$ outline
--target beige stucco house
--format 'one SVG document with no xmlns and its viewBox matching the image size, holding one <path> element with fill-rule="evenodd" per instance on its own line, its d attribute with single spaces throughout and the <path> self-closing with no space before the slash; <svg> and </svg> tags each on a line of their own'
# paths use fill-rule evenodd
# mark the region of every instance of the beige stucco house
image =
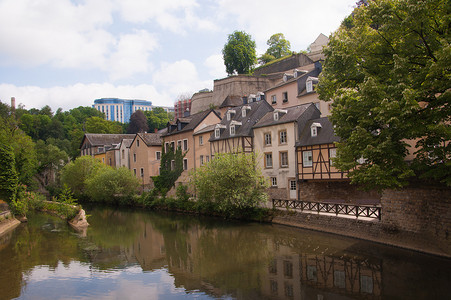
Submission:
<svg viewBox="0 0 451 300">
<path fill-rule="evenodd" d="M 297 195 L 296 164 L 296 158 L 295 145 L 298 140 L 299 132 L 302 130 L 309 119 L 317 118 L 321 115 L 315 104 L 304 104 L 284 109 L 276 109 L 263 116 L 253 127 L 255 152 L 259 154 L 258 164 L 263 171 L 263 175 L 268 178 L 270 185 L 268 192 L 271 198 L 282 199 L 296 199 Z"/>
<path fill-rule="evenodd" d="M 152 187 L 152 181 L 151 177 L 159 175 L 159 171 L 161 156 L 162 141 L 159 133 L 137 133 L 130 145 L 129 151 L 130 159 L 130 169 L 136 177 L 140 178 L 144 187 Z"/>
<path fill-rule="evenodd" d="M 177 121 L 173 124 L 168 123 L 167 132 L 162 136 L 165 152 L 173 150 L 179 147 L 186 153 L 183 162 L 183 171 L 177 182 L 185 184 L 189 183 L 189 171 L 195 167 L 195 161 L 200 158 L 195 152 L 195 138 L 194 133 L 207 126 L 219 123 L 221 119 L 218 113 L 213 110 L 208 110 L 186 117 L 177 119 Z"/>
</svg>

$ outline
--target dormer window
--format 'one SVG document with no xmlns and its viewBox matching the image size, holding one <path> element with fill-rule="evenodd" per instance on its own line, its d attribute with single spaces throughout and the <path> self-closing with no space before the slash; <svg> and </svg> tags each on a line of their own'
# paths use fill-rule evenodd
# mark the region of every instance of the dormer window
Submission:
<svg viewBox="0 0 451 300">
<path fill-rule="evenodd" d="M 234 115 L 235 115 L 236 111 L 234 110 L 229 110 L 227 113 L 227 119 L 229 122 Z"/>
<path fill-rule="evenodd" d="M 251 110 L 251 107 L 249 106 L 243 106 L 242 109 L 242 117 L 245 118 L 247 114 L 246 112 L 247 110 Z"/>
<path fill-rule="evenodd" d="M 312 81 L 307 81 L 306 84 L 306 89 L 307 93 L 312 92 L 313 90 L 313 86 Z"/>
<path fill-rule="evenodd" d="M 298 71 L 296 68 L 293 73 L 294 78 L 297 78 L 298 76 Z"/>
<path fill-rule="evenodd" d="M 316 137 L 318 132 L 318 128 L 320 128 L 323 126 L 319 123 L 315 122 L 313 124 L 312 122 L 311 129 L 311 135 L 312 137 Z"/>
<path fill-rule="evenodd" d="M 273 117 L 274 117 L 274 121 L 278 121 L 279 120 L 279 116 L 278 112 L 274 112 Z"/>
<path fill-rule="evenodd" d="M 220 136 L 220 128 L 216 128 L 215 131 L 215 138 L 219 138 Z"/>
<path fill-rule="evenodd" d="M 284 114 L 288 113 L 287 112 L 287 110 L 277 109 L 275 109 L 273 113 L 273 115 L 274 121 L 278 121 L 280 117 L 279 114 L 279 113 Z"/>
<path fill-rule="evenodd" d="M 233 124 L 234 125 L 230 125 L 230 134 L 231 136 L 235 135 L 235 125 Z"/>
<path fill-rule="evenodd" d="M 283 81 L 286 82 L 287 82 L 288 78 L 288 76 L 289 75 L 285 74 L 283 76 Z"/>
</svg>

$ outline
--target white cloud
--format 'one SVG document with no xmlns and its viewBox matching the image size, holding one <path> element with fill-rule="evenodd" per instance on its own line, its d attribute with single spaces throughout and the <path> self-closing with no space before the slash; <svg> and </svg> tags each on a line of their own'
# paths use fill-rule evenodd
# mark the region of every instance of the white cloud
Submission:
<svg viewBox="0 0 451 300">
<path fill-rule="evenodd" d="M 212 84 L 212 80 L 200 80 L 198 74 L 196 67 L 193 63 L 187 60 L 181 60 L 171 63 L 163 62 L 159 70 L 154 73 L 154 84 L 168 91 L 168 93 L 174 96 L 174 100 L 178 94 L 193 93 L 204 88 L 211 88 Z"/>
<path fill-rule="evenodd" d="M 218 18 L 222 20 L 233 20 L 234 24 L 230 24 L 237 30 L 244 30 L 248 33 L 250 33 L 260 47 L 266 48 L 266 42 L 272 34 L 282 32 L 291 43 L 292 50 L 297 51 L 306 49 L 315 39 L 321 33 L 328 35 L 338 27 L 344 16 L 352 12 L 352 8 L 355 4 L 355 0 L 338 1 L 334 0 L 310 1 L 305 0 L 295 1 L 286 1 L 276 4 L 271 0 L 260 0 L 257 6 L 254 0 L 219 0 L 219 14 Z"/>
<path fill-rule="evenodd" d="M 222 54 L 217 54 L 209 56 L 205 61 L 204 64 L 209 70 L 208 72 L 212 79 L 218 79 L 226 77 L 227 75 Z"/>
<path fill-rule="evenodd" d="M 146 31 L 140 29 L 133 34 L 121 35 L 116 48 L 116 52 L 111 55 L 108 66 L 104 66 L 110 74 L 110 78 L 114 80 L 124 78 L 128 78 L 137 73 L 145 73 L 151 70 L 152 66 L 149 60 L 149 56 L 151 51 L 156 48 L 158 43 L 154 37 Z"/>
<path fill-rule="evenodd" d="M 169 93 L 161 94 L 156 90 L 154 86 L 145 84 L 137 85 L 120 85 L 116 86 L 108 83 L 99 83 L 85 84 L 78 83 L 70 86 L 57 86 L 48 88 L 44 88 L 36 86 L 17 86 L 10 84 L 0 84 L 0 100 L 5 103 L 10 103 L 10 97 L 16 97 L 16 105 L 23 104 L 26 109 L 37 108 L 39 109 L 48 104 L 55 112 L 60 106 L 64 110 L 68 110 L 80 106 L 91 106 L 96 98 L 114 97 L 128 99 L 139 99 L 152 101 L 153 105 L 162 106 L 173 106 L 173 98 Z"/>
</svg>

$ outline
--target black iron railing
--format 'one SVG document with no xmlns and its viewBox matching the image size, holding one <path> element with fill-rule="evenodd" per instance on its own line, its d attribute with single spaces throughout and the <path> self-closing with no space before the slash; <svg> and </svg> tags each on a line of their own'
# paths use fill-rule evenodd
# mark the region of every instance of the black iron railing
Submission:
<svg viewBox="0 0 451 300">
<path fill-rule="evenodd" d="M 342 215 L 353 216 L 357 218 L 361 217 L 365 217 L 377 219 L 381 220 L 381 207 L 377 206 L 361 205 L 346 204 L 336 203 L 312 202 L 294 200 L 280 199 L 273 199 L 273 208 L 279 208 L 294 209 L 304 211 L 304 210 L 309 211 L 320 213 L 333 213 L 336 215 Z"/>
</svg>

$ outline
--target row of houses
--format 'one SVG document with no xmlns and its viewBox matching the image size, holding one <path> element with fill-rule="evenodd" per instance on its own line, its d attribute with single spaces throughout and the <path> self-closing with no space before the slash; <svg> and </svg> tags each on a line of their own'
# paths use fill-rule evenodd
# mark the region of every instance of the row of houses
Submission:
<svg viewBox="0 0 451 300">
<path fill-rule="evenodd" d="M 163 146 L 165 151 L 171 151 L 180 147 L 186 154 L 183 161 L 183 172 L 178 180 L 178 184 L 187 184 L 189 180 L 189 172 L 198 168 L 213 159 L 217 153 L 234 152 L 253 152 L 258 154 L 258 162 L 271 187 L 268 191 L 271 198 L 335 202 L 351 202 L 362 201 L 366 204 L 379 203 L 380 195 L 359 191 L 354 186 L 350 186 L 346 173 L 341 172 L 335 168 L 331 159 L 336 155 L 336 147 L 334 143 L 339 141 L 328 118 L 331 111 L 330 104 L 319 99 L 315 90 L 322 69 L 321 64 L 322 55 L 319 50 L 314 55 L 296 54 L 282 61 L 256 70 L 253 76 L 237 75 L 214 81 L 213 91 L 203 91 L 194 95 L 190 103 L 190 114 L 179 115 L 174 122 L 168 123 L 166 128 L 156 133 L 141 133 L 134 135 L 116 135 L 86 134 L 81 144 L 81 154 L 96 156 L 108 165 L 128 167 L 136 176 L 141 178 L 143 185 L 152 187 L 151 177 L 159 174 L 159 167 Z M 321 34 L 312 45 L 319 49 L 327 42 L 327 37 Z"/>
</svg>

